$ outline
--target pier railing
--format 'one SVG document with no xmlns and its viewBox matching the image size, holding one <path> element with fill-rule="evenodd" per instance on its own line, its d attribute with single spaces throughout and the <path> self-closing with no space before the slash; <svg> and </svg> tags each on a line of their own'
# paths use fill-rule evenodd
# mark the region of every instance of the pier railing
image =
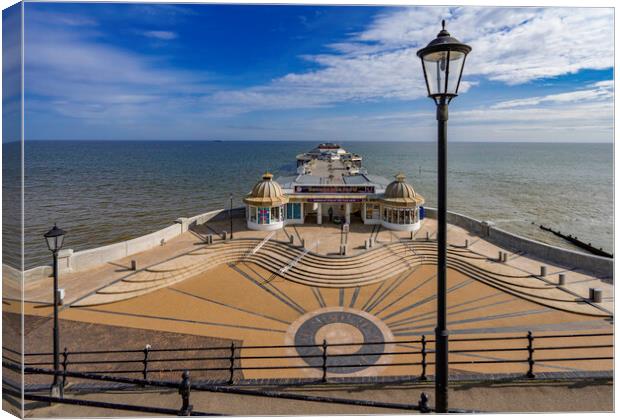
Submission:
<svg viewBox="0 0 620 420">
<path fill-rule="evenodd" d="M 331 378 L 388 375 L 426 380 L 435 366 L 435 340 L 422 335 L 414 339 L 376 342 L 333 343 L 325 342 L 318 344 L 261 346 L 248 346 L 238 345 L 188 348 L 154 348 L 148 345 L 141 349 L 71 351 L 66 347 L 61 354 L 61 377 L 66 378 L 68 372 L 103 375 L 118 375 L 145 380 L 172 378 L 187 370 L 193 377 L 231 385 L 244 378 L 260 379 L 273 378 L 311 378 L 318 382 L 328 382 Z M 613 333 L 549 334 L 527 333 L 506 336 L 458 337 L 450 339 L 450 364 L 451 368 L 478 367 L 472 371 L 483 373 L 516 373 L 528 378 L 535 378 L 538 371 L 610 370 L 613 358 Z M 23 360 L 25 368 L 49 368 L 53 366 L 52 353 L 48 352 L 25 353 Z M 3 361 L 20 365 L 20 353 L 3 346 Z"/>
</svg>

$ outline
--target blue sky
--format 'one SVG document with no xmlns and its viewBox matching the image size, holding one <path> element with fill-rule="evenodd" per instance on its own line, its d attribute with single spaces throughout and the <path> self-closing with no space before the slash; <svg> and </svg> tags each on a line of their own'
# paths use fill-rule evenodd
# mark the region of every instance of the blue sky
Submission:
<svg viewBox="0 0 620 420">
<path fill-rule="evenodd" d="M 349 7 L 121 4 L 65 4 L 25 3 L 25 57 L 26 139 L 255 140 L 358 140 L 433 141 L 435 136 L 434 105 L 425 92 L 421 66 L 414 53 L 437 35 L 442 17 L 453 35 L 474 47 L 464 71 L 461 96 L 451 103 L 450 141 L 496 141 L 613 142 L 613 10 L 598 8 Z"/>
</svg>

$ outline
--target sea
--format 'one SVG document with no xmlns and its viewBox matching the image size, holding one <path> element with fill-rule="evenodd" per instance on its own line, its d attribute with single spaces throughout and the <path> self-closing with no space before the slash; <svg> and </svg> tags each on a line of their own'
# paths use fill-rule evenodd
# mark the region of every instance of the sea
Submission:
<svg viewBox="0 0 620 420">
<path fill-rule="evenodd" d="M 276 141 L 27 141 L 25 145 L 24 242 L 26 268 L 50 263 L 50 256 L 42 236 L 55 223 L 66 231 L 65 247 L 78 251 L 138 237 L 169 225 L 178 217 L 187 217 L 229 206 L 229 194 L 233 194 L 235 207 L 242 205 L 242 199 L 266 170 L 278 176 L 294 174 L 296 169 L 295 155 L 312 149 L 319 142 Z M 516 234 L 570 249 L 576 249 L 570 243 L 538 228 L 541 224 L 578 237 L 583 241 L 613 253 L 613 144 L 505 143 L 454 143 L 448 147 L 448 209 L 481 220 L 491 220 L 500 228 Z M 435 143 L 377 141 L 373 142 L 341 142 L 345 149 L 363 156 L 363 165 L 369 173 L 391 178 L 398 172 L 403 172 L 416 191 L 425 197 L 427 206 L 436 207 L 437 157 Z M 19 185 L 16 157 L 19 143 L 3 144 L 4 186 L 13 187 Z M 18 245 L 5 222 L 3 258 L 7 264 L 18 265 Z M 5 194 L 4 212 L 10 211 L 12 198 Z"/>
</svg>

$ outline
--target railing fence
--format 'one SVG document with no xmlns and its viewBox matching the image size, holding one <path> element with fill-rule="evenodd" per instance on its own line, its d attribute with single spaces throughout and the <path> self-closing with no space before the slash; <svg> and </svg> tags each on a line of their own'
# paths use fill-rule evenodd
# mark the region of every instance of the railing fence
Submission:
<svg viewBox="0 0 620 420">
<path fill-rule="evenodd" d="M 291 370 L 302 370 L 307 377 L 308 369 L 317 373 L 316 381 L 327 384 L 332 376 L 341 376 L 343 369 L 361 370 L 371 367 L 383 367 L 416 368 L 417 380 L 426 381 L 429 368 L 434 366 L 435 340 L 422 335 L 418 339 L 393 341 L 350 343 L 330 343 L 326 340 L 319 344 L 260 346 L 242 346 L 233 342 L 228 346 L 189 348 L 154 348 L 147 344 L 143 349 L 70 351 L 66 347 L 62 353 L 61 370 L 55 371 L 44 366 L 53 366 L 52 352 L 36 352 L 23 355 L 23 372 L 28 375 L 57 375 L 62 377 L 63 389 L 68 378 L 114 382 L 145 386 L 177 388 L 183 403 L 179 410 L 134 406 L 94 401 L 60 399 L 29 393 L 24 395 L 25 399 L 165 414 L 194 415 L 210 415 L 193 411 L 189 401 L 191 388 L 219 392 L 230 392 L 295 399 L 307 399 L 311 397 L 265 391 L 234 388 L 237 377 L 246 373 L 258 371 L 278 372 L 286 378 Z M 524 365 L 524 378 L 536 379 L 536 365 L 559 362 L 563 368 L 568 363 L 592 362 L 613 360 L 613 333 L 549 334 L 534 334 L 529 330 L 526 335 L 469 337 L 451 338 L 450 365 L 512 364 L 517 367 Z M 417 405 L 398 405 L 367 401 L 337 399 L 313 396 L 313 401 L 381 406 L 388 408 L 405 407 L 423 412 L 431 411 L 423 394 Z M 18 371 L 22 369 L 21 353 L 3 346 L 3 366 Z M 210 380 L 210 385 L 191 385 L 190 374 L 204 375 L 219 373 L 220 382 Z M 174 375 L 183 374 L 179 382 L 153 379 L 157 376 Z M 359 348 L 357 352 L 343 351 L 351 347 Z M 397 351 L 396 346 L 407 347 L 407 351 Z M 505 344 L 520 341 L 525 344 Z M 602 349 L 612 350 L 601 354 Z M 311 353 L 301 351 L 310 348 Z"/>
<path fill-rule="evenodd" d="M 142 349 L 71 351 L 65 348 L 61 356 L 62 378 L 65 379 L 70 366 L 74 371 L 103 374 L 122 374 L 138 376 L 145 380 L 153 376 L 189 372 L 207 374 L 219 373 L 220 378 L 233 385 L 238 373 L 257 371 L 283 372 L 289 370 L 316 370 L 322 382 L 327 382 L 330 376 L 348 369 L 360 369 L 372 367 L 418 367 L 417 375 L 419 380 L 426 380 L 428 368 L 434 366 L 434 340 L 422 335 L 419 339 L 394 341 L 347 343 L 328 343 L 326 339 L 321 344 L 264 346 L 240 346 L 233 342 L 228 346 L 189 348 L 152 348 L 149 344 Z M 554 334 L 535 335 L 530 331 L 525 335 L 494 337 L 452 338 L 449 353 L 457 356 L 450 359 L 450 365 L 510 364 L 526 364 L 525 377 L 536 378 L 535 364 L 554 362 L 558 363 L 606 360 L 613 360 L 613 351 L 598 356 L 584 350 L 613 349 L 613 343 L 574 343 L 575 340 L 612 337 L 612 333 Z M 32 367 L 52 366 L 52 352 L 25 353 L 24 365 Z M 310 354 L 298 354 L 297 349 L 315 348 L 319 350 Z M 361 347 L 357 352 L 344 352 L 336 350 L 343 347 Z M 473 346 L 458 347 L 470 343 L 476 344 L 484 342 L 488 343 L 485 347 Z M 524 340 L 526 345 L 503 345 L 507 343 Z M 414 347 L 407 351 L 395 350 L 396 346 Z M 543 345 L 551 339 L 561 342 L 555 345 Z M 3 359 L 16 363 L 20 363 L 7 355 L 3 355 Z M 556 356 L 548 352 L 572 352 Z M 18 355 L 16 351 L 3 347 L 5 351 Z M 394 360 L 389 359 L 381 360 L 382 356 L 392 356 Z M 497 356 L 481 358 L 485 354 Z M 383 346 L 380 351 L 375 350 L 377 346 Z M 462 359 L 474 355 L 478 358 Z M 283 355 L 282 351 L 293 350 Z M 506 353 L 507 357 L 496 357 Z M 260 354 L 252 354 L 258 351 L 264 352 Z M 187 366 L 178 366 L 181 362 Z M 141 354 L 140 359 L 134 356 Z M 174 354 L 172 358 L 166 354 Z"/>
</svg>

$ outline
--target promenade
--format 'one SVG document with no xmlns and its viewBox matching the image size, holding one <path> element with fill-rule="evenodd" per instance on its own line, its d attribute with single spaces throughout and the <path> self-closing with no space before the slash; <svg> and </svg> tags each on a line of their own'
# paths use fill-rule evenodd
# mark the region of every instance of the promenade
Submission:
<svg viewBox="0 0 620 420">
<path fill-rule="evenodd" d="M 422 335 L 432 338 L 435 319 L 435 221 L 427 218 L 413 238 L 406 232 L 395 233 L 377 227 L 353 224 L 346 237 L 336 225 L 289 226 L 273 233 L 244 230 L 241 219 L 235 219 L 234 239 L 223 241 L 219 235 L 230 227 L 226 220 L 201 225 L 151 250 L 83 272 L 63 274 L 59 285 L 67 290 L 60 320 L 108 326 L 95 335 L 114 334 L 114 328 L 165 332 L 239 343 L 244 346 L 269 346 L 288 345 L 292 347 L 271 350 L 269 356 L 297 356 L 294 346 L 319 343 L 325 338 L 330 344 L 417 340 Z M 508 336 L 520 337 L 519 346 L 526 346 L 525 333 L 531 330 L 534 334 L 603 333 L 613 332 L 613 286 L 577 267 L 558 267 L 525 254 L 506 251 L 458 227 L 449 226 L 448 319 L 452 338 Z M 239 374 L 244 378 L 318 378 L 322 372 L 309 366 L 309 359 L 290 359 L 299 369 L 268 370 L 282 361 L 259 359 L 241 363 Z M 398 376 L 419 374 L 419 366 L 381 366 L 393 363 L 418 363 L 420 355 L 387 356 L 372 361 L 379 366 L 329 371 L 330 376 Z M 50 318 L 51 279 L 43 279 L 26 285 L 24 311 L 27 316 Z M 537 371 L 558 372 L 611 370 L 613 363 L 607 359 L 536 364 Z M 466 342 L 461 344 L 462 353 L 450 358 L 454 361 L 523 358 L 523 351 L 489 355 L 480 350 L 484 345 Z M 461 364 L 450 371 L 457 373 L 525 372 L 526 363 Z M 94 336 L 77 342 L 62 341 L 70 350 L 107 349 L 105 337 Z M 381 352 L 419 350 L 418 344 L 387 344 Z M 140 348 L 147 344 L 161 348 L 171 345 L 150 335 L 149 344 L 128 340 L 128 346 Z M 603 301 L 599 305 L 587 301 L 590 286 L 603 290 Z M 42 351 L 42 341 L 26 338 L 26 352 Z M 593 349 L 575 349 L 567 354 L 574 358 L 594 355 Z M 5 310 L 18 312 L 14 297 L 5 295 Z M 364 349 L 361 345 L 343 346 L 339 352 L 354 353 Z M 567 339 L 546 339 L 546 345 L 569 345 Z M 266 355 L 256 350 L 245 349 L 239 354 L 244 357 Z M 583 344 L 603 344 L 604 338 L 591 338 Z M 347 255 L 338 255 L 341 242 L 347 243 Z M 506 262 L 498 261 L 498 252 L 509 252 Z M 558 274 L 565 274 L 566 285 L 558 285 Z M 203 243 L 207 234 L 213 234 L 213 245 Z M 137 261 L 138 271 L 130 270 L 131 258 Z M 364 244 L 372 238 L 374 246 L 368 250 Z M 244 364 L 265 369 L 244 370 Z M 546 266 L 546 275 L 541 277 L 541 265 Z"/>
</svg>

